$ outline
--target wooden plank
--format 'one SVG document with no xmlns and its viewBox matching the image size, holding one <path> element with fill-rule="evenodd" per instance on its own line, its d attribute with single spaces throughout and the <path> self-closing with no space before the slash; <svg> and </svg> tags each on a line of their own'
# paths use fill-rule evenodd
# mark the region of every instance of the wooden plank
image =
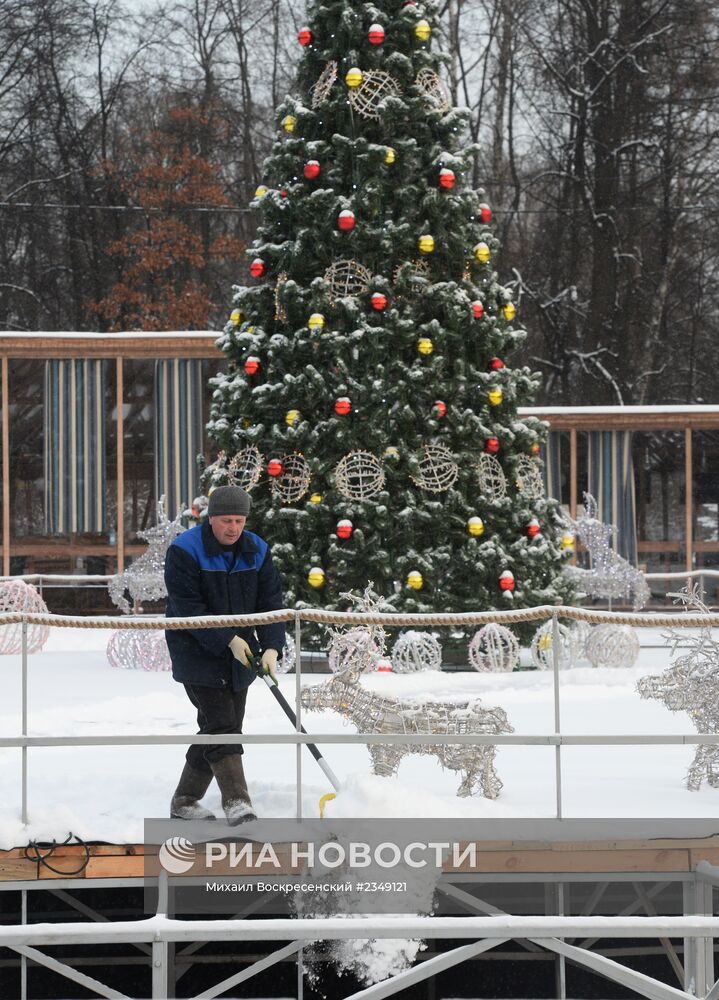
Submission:
<svg viewBox="0 0 719 1000">
<path fill-rule="evenodd" d="M 116 364 L 116 473 L 117 487 L 116 518 L 116 543 L 117 547 L 116 560 L 116 569 L 118 574 L 123 572 L 125 560 L 124 483 L 124 370 L 122 357 L 116 357 Z"/>
<path fill-rule="evenodd" d="M 2 513 L 3 567 L 3 575 L 7 577 L 10 573 L 11 540 L 10 535 L 10 480 L 9 409 L 9 384 L 8 359 L 3 356 L 1 373 L 2 387 L 2 474 L 3 478 L 2 491 L 2 497 L 3 509 Z"/>
<path fill-rule="evenodd" d="M 685 850 L 641 850 L 577 851 L 562 853 L 551 850 L 541 851 L 519 851 L 512 853 L 477 851 L 476 866 L 470 866 L 469 859 L 456 869 L 451 864 L 444 867 L 445 871 L 508 873 L 571 873 L 611 872 L 689 871 L 689 852 Z"/>
<path fill-rule="evenodd" d="M 76 337 L 71 334 L 60 336 L 32 335 L 14 336 L 0 335 L 0 356 L 7 358 L 47 359 L 52 358 L 171 358 L 201 358 L 222 359 L 225 354 L 214 345 L 219 333 L 209 332 L 191 336 L 164 334 L 142 337 L 134 337 L 121 334 L 107 334 L 97 333 L 92 336 Z"/>
<path fill-rule="evenodd" d="M 140 856 L 104 856 L 91 858 L 85 870 L 85 877 L 90 878 L 141 878 L 144 874 L 144 858 Z"/>
<path fill-rule="evenodd" d="M 704 861 L 712 865 L 719 866 L 719 847 L 704 846 L 698 847 L 693 848 L 690 852 L 690 864 L 692 869 L 695 869 L 699 862 Z"/>
<path fill-rule="evenodd" d="M 38 877 L 38 868 L 37 863 L 20 858 L 0 858 L 0 882 L 20 880 L 30 880 L 35 881 Z"/>
</svg>

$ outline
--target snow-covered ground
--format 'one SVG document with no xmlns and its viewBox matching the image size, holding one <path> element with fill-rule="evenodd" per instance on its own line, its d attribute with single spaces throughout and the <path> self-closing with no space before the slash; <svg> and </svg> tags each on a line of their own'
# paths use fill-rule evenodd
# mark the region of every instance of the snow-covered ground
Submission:
<svg viewBox="0 0 719 1000">
<path fill-rule="evenodd" d="M 24 829 L 20 817 L 21 750 L 0 750 L 0 849 L 25 844 L 29 838 L 64 839 L 69 830 L 84 839 L 141 843 L 144 817 L 164 816 L 183 761 L 183 746 L 132 748 L 32 748 L 28 751 L 30 827 Z M 54 629 L 44 651 L 29 658 L 29 735 L 190 734 L 196 731 L 194 712 L 182 689 L 168 674 L 112 669 L 106 660 L 107 631 Z M 505 786 L 498 800 L 457 798 L 458 775 L 442 769 L 432 757 L 413 756 L 403 761 L 397 780 L 372 776 L 365 747 L 326 744 L 323 752 L 343 783 L 342 793 L 328 806 L 333 816 L 450 816 L 522 817 L 555 815 L 555 750 L 548 747 L 501 747 L 496 766 Z M 570 747 L 562 750 L 564 815 L 584 817 L 713 817 L 719 812 L 719 790 L 687 791 L 684 779 L 693 747 Z M 665 669 L 670 657 L 656 632 L 643 631 L 639 665 L 629 670 L 593 669 L 587 665 L 561 673 L 561 728 L 565 734 L 678 734 L 695 732 L 687 714 L 669 712 L 660 702 L 641 700 L 634 688 L 639 677 Z M 458 699 L 472 695 L 504 708 L 517 734 L 544 734 L 554 732 L 553 680 L 550 672 L 522 671 L 511 674 L 437 673 L 368 676 L 362 681 L 374 690 L 404 696 Z M 295 749 L 290 746 L 257 745 L 246 747 L 246 769 L 257 813 L 269 817 L 292 816 L 295 810 Z M 0 657 L 0 736 L 17 736 L 21 729 L 21 676 L 19 655 Z M 249 691 L 245 732 L 288 732 L 291 727 L 265 686 L 257 681 Z M 319 797 L 332 788 L 309 754 L 303 753 L 303 808 L 306 815 L 317 815 Z M 327 714 L 304 714 L 309 732 L 348 732 L 339 716 Z M 219 792 L 213 784 L 205 801 L 219 813 Z M 282 690 L 293 700 L 295 677 L 282 677 Z M 328 677 L 309 674 L 305 683 L 322 683 Z"/>
</svg>

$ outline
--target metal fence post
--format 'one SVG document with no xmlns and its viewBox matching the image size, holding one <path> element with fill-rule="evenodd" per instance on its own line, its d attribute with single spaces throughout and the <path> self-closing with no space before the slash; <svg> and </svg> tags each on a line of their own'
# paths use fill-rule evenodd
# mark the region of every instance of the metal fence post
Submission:
<svg viewBox="0 0 719 1000">
<path fill-rule="evenodd" d="M 167 1000 L 168 994 L 168 947 L 167 942 L 163 941 L 158 930 L 152 943 L 152 1000 Z M 158 880 L 158 897 L 157 916 L 166 916 L 168 911 L 168 881 L 167 872 L 161 871 Z"/>
<path fill-rule="evenodd" d="M 28 626 L 27 619 L 23 616 L 21 631 L 21 665 L 22 671 L 21 694 L 22 736 L 26 738 L 28 731 L 28 650 L 27 634 Z M 28 826 L 28 763 L 27 756 L 28 750 L 27 746 L 23 746 L 21 751 L 22 759 L 22 801 L 21 818 L 24 826 Z"/>
<path fill-rule="evenodd" d="M 299 612 L 295 612 L 295 652 L 296 696 L 295 700 L 296 732 L 301 733 L 301 642 L 301 620 Z M 296 742 L 296 816 L 297 820 L 302 820 L 302 743 Z"/>
<path fill-rule="evenodd" d="M 560 701 L 559 678 L 559 650 L 560 636 L 558 619 L 556 613 L 552 617 L 552 652 L 554 695 L 555 735 L 560 735 Z M 562 819 L 562 778 L 561 755 L 561 746 L 559 741 L 555 747 L 555 767 L 556 809 L 557 819 Z"/>
</svg>

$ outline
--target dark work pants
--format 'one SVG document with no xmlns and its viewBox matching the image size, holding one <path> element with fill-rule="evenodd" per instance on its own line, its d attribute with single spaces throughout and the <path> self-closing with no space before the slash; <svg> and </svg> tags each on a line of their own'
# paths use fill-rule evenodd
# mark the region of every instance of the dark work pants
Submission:
<svg viewBox="0 0 719 1000">
<path fill-rule="evenodd" d="M 237 693 L 227 688 L 217 688 L 201 685 L 184 684 L 184 686 L 190 700 L 197 710 L 197 717 L 200 734 L 241 734 L 246 704 L 247 688 Z M 205 773 L 210 773 L 212 763 L 228 756 L 244 753 L 241 744 L 205 744 L 190 746 L 186 754 L 186 759 L 191 766 Z"/>
</svg>

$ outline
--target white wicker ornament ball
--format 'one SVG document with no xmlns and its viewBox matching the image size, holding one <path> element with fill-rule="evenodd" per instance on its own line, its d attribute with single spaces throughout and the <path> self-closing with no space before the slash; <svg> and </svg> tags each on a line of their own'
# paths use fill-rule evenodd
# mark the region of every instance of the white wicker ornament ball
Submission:
<svg viewBox="0 0 719 1000">
<path fill-rule="evenodd" d="M 536 461 L 534 461 L 526 455 L 522 455 L 517 459 L 516 474 L 516 483 L 518 491 L 530 499 L 541 499 L 544 495 L 544 485 L 540 469 Z"/>
<path fill-rule="evenodd" d="M 283 456 L 280 460 L 283 470 L 281 475 L 271 478 L 270 487 L 273 498 L 277 499 L 286 504 L 299 501 L 308 491 L 311 479 L 311 474 L 308 464 L 303 456 L 297 452 Z"/>
<path fill-rule="evenodd" d="M 629 668 L 635 664 L 639 654 L 640 645 L 635 631 L 630 626 L 606 624 L 593 627 L 586 643 L 586 657 L 594 667 Z"/>
<path fill-rule="evenodd" d="M 395 283 L 399 281 L 403 273 L 407 273 L 407 277 L 410 282 L 415 282 L 423 280 L 428 280 L 430 276 L 430 267 L 428 262 L 424 260 L 415 259 L 402 264 L 397 265 L 393 275 Z M 407 268 L 406 272 L 403 270 Z"/>
<path fill-rule="evenodd" d="M 338 77 L 338 66 L 337 62 L 333 60 L 328 63 L 311 89 L 312 95 L 312 108 L 316 109 L 322 106 L 329 98 L 332 88 Z"/>
<path fill-rule="evenodd" d="M 43 599 L 35 588 L 19 579 L 6 580 L 0 584 L 0 613 L 17 612 L 39 614 L 48 614 L 48 609 Z M 0 655 L 16 654 L 22 650 L 22 622 L 16 622 L 0 627 Z M 27 623 L 27 652 L 32 653 L 42 650 L 49 636 L 49 626 Z"/>
<path fill-rule="evenodd" d="M 227 468 L 230 485 L 238 486 L 248 492 L 258 483 L 264 466 L 263 456 L 255 446 L 248 446 L 237 453 L 231 460 Z"/>
<path fill-rule="evenodd" d="M 587 622 L 583 620 L 574 620 L 570 626 L 570 630 L 575 650 L 575 661 L 587 658 L 586 647 L 587 641 L 592 630 L 592 626 Z"/>
<path fill-rule="evenodd" d="M 383 646 L 381 638 L 377 633 L 363 626 L 357 626 L 344 631 L 334 632 L 329 640 L 328 649 L 328 659 L 330 670 L 335 674 L 359 676 L 360 673 L 373 671 L 377 658 L 381 656 L 383 651 Z"/>
<path fill-rule="evenodd" d="M 435 110 L 444 113 L 448 112 L 451 108 L 451 95 L 448 87 L 437 73 L 427 68 L 420 71 L 415 80 L 415 84 L 429 100 Z"/>
<path fill-rule="evenodd" d="M 380 120 L 382 115 L 382 104 L 388 98 L 402 96 L 402 89 L 399 83 L 387 72 L 380 70 L 365 71 L 360 86 L 350 90 L 348 95 L 351 106 L 362 118 Z"/>
<path fill-rule="evenodd" d="M 507 482 L 505 474 L 499 461 L 494 456 L 487 453 L 482 453 L 477 460 L 477 472 L 480 490 L 483 495 L 494 500 L 499 500 L 507 497 Z"/>
<path fill-rule="evenodd" d="M 454 484 L 459 473 L 459 467 L 455 461 L 451 451 L 443 445 L 425 445 L 422 451 L 417 474 L 410 477 L 416 485 L 431 492 L 443 492 L 450 489 Z"/>
<path fill-rule="evenodd" d="M 296 646 L 293 637 L 287 632 L 285 638 L 285 644 L 282 655 L 278 660 L 276 669 L 278 673 L 287 673 L 295 668 Z"/>
<path fill-rule="evenodd" d="M 393 669 L 399 673 L 404 673 L 433 670 L 441 670 L 442 660 L 442 646 L 435 636 L 428 632 L 408 631 L 399 636 L 392 650 L 391 658 Z"/>
<path fill-rule="evenodd" d="M 159 672 L 171 670 L 171 661 L 163 630 L 118 629 L 112 633 L 108 642 L 106 653 L 111 667 L 129 670 L 134 669 Z"/>
<path fill-rule="evenodd" d="M 553 670 L 555 657 L 554 642 L 554 626 L 552 621 L 547 621 L 537 629 L 531 644 L 531 655 L 534 665 L 540 670 Z M 557 656 L 559 669 L 568 669 L 575 665 L 575 648 L 570 630 L 562 624 L 558 624 L 558 648 L 556 652 Z"/>
<path fill-rule="evenodd" d="M 336 486 L 339 492 L 349 500 L 369 500 L 380 492 L 385 484 L 385 475 L 380 461 L 371 453 L 364 451 L 355 451 L 342 458 L 335 468 L 334 475 Z"/>
<path fill-rule="evenodd" d="M 480 672 L 510 672 L 515 669 L 519 662 L 520 650 L 519 641 L 515 635 L 509 628 L 494 623 L 490 623 L 479 630 L 474 636 L 469 644 L 468 655 L 470 663 L 474 669 Z"/>
<path fill-rule="evenodd" d="M 334 263 L 328 267 L 324 274 L 323 279 L 327 285 L 330 296 L 333 301 L 347 297 L 357 297 L 366 293 L 369 289 L 372 279 L 372 275 L 368 268 L 354 260 L 342 260 Z"/>
</svg>

